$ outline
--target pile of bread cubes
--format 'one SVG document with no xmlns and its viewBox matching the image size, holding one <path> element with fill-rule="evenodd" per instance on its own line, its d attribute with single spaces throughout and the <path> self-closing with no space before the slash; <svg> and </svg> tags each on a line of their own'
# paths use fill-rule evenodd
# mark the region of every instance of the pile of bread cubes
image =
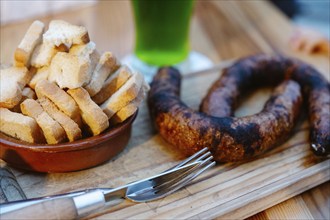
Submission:
<svg viewBox="0 0 330 220">
<path fill-rule="evenodd" d="M 4 134 L 29 143 L 56 144 L 68 141 L 74 141 L 86 137 L 100 134 L 109 127 L 122 122 L 135 113 L 149 89 L 149 85 L 145 81 L 143 75 L 137 72 L 133 72 L 128 66 L 122 65 L 111 52 L 99 53 L 94 42 L 90 41 L 87 29 L 82 26 L 77 26 L 61 20 L 54 20 L 49 23 L 49 29 L 44 32 L 45 26 L 41 21 L 34 21 L 29 28 L 14 53 L 14 65 L 1 64 L 0 87 L 0 130 Z"/>
</svg>

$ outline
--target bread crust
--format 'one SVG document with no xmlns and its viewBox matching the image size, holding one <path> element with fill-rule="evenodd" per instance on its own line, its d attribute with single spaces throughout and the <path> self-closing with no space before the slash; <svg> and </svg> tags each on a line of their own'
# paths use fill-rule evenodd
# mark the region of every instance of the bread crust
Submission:
<svg viewBox="0 0 330 220">
<path fill-rule="evenodd" d="M 138 73 L 134 73 L 132 77 L 122 86 L 106 101 L 100 106 L 105 113 L 106 113 L 109 119 L 118 111 L 125 106 L 130 102 L 137 97 L 140 90 L 143 84 L 144 79 L 142 74 Z"/>
<path fill-rule="evenodd" d="M 61 44 L 66 44 L 72 46 L 70 45 L 79 44 L 87 44 L 90 40 L 89 35 L 86 28 L 82 26 L 76 26 L 62 20 L 52 20 L 49 25 L 49 29 L 47 31 L 43 36 L 45 41 L 53 44 L 57 46 Z"/>
<path fill-rule="evenodd" d="M 37 123 L 33 118 L 28 116 L 24 116 L 23 114 L 12 112 L 9 110 L 5 108 L 0 108 L 0 131 L 7 135 L 17 139 L 31 143 L 45 143 L 45 140 L 41 130 Z"/>
<path fill-rule="evenodd" d="M 0 86 L 0 107 L 10 109 L 14 107 L 18 104 L 22 97 L 22 91 L 20 87 L 16 83 L 11 80 L 3 81 L 1 79 Z M 8 85 L 3 85 L 6 83 Z M 6 87 L 8 86 L 9 88 Z"/>
<path fill-rule="evenodd" d="M 58 87 L 55 83 L 52 83 L 46 80 L 42 80 L 37 83 L 35 87 L 35 91 L 39 99 L 40 98 L 45 97 L 49 99 L 62 111 L 72 119 L 81 127 L 82 124 L 79 110 L 78 106 L 74 99 L 63 90 Z"/>
<path fill-rule="evenodd" d="M 81 115 L 83 120 L 89 127 L 94 136 L 99 134 L 107 128 L 108 128 L 109 124 L 108 118 L 106 115 L 98 105 L 94 102 L 92 100 L 89 95 L 87 91 L 81 87 L 80 88 L 74 89 L 70 89 L 66 92 L 73 97 L 73 98 L 77 103 L 80 109 Z"/>
<path fill-rule="evenodd" d="M 80 43 L 79 41 L 75 43 L 79 44 L 88 44 L 86 43 L 90 42 L 90 38 L 88 32 L 86 32 L 81 38 L 81 42 Z"/>
<path fill-rule="evenodd" d="M 146 95 L 150 88 L 148 84 L 144 82 L 144 83 L 137 96 L 137 97 L 124 107 L 121 109 L 115 114 L 110 118 L 110 124 L 115 124 L 120 123 L 124 121 L 131 116 L 137 111 L 139 106 L 144 99 Z"/>
<path fill-rule="evenodd" d="M 37 69 L 37 71 L 33 76 L 28 84 L 32 89 L 35 89 L 36 84 L 40 81 L 43 80 L 47 80 L 49 74 L 49 70 L 50 71 L 48 66 L 45 66 L 39 69 Z"/>
<path fill-rule="evenodd" d="M 90 81 L 91 75 L 89 71 L 90 67 L 90 60 L 83 57 L 78 56 L 68 53 L 58 52 L 54 57 L 51 63 L 50 68 L 50 72 L 48 78 L 48 80 L 52 82 L 56 82 L 60 88 L 67 88 L 71 89 L 80 87 L 86 85 Z"/>
<path fill-rule="evenodd" d="M 45 97 L 41 97 L 43 98 L 38 99 L 38 101 L 46 112 L 56 121 L 63 127 L 70 142 L 80 139 L 82 136 L 81 130 L 78 125 L 77 123 L 76 123 L 69 117 L 57 108 L 55 104 L 47 98 Z"/>
<path fill-rule="evenodd" d="M 29 87 L 25 87 L 22 91 L 22 96 L 19 102 L 12 108 L 11 107 L 11 111 L 19 113 L 21 113 L 20 105 L 24 100 L 29 99 L 33 99 L 35 100 L 37 98 L 35 93 L 34 90 Z"/>
<path fill-rule="evenodd" d="M 21 110 L 23 114 L 31 117 L 34 118 L 42 130 L 48 144 L 57 144 L 65 141 L 66 137 L 64 129 L 61 127 L 59 123 L 51 118 L 48 113 L 44 111 L 40 104 L 35 100 L 31 99 L 27 99 L 21 103 Z"/>
<path fill-rule="evenodd" d="M 27 67 L 7 67 L 9 68 L 1 69 L 0 72 L 0 107 L 8 108 L 10 109 L 16 106 L 20 101 L 22 97 L 22 90 L 30 79 L 30 77 L 33 73 L 33 71 L 28 71 Z"/>
<path fill-rule="evenodd" d="M 101 57 L 96 47 L 95 43 L 90 40 L 87 29 L 82 26 L 77 26 L 61 20 L 51 20 L 48 30 L 44 33 L 44 24 L 39 21 L 34 21 L 29 28 L 14 53 L 15 67 L 8 67 L 1 64 L 0 108 L 9 108 L 11 112 L 20 113 L 27 120 L 31 130 L 32 120 L 39 129 L 39 133 L 48 144 L 56 144 L 67 140 L 74 141 L 90 134 L 82 132 L 89 131 L 94 135 L 98 135 L 109 127 L 109 118 L 118 113 L 112 122 L 117 123 L 121 122 L 135 113 L 146 93 L 143 75 L 131 71 L 128 66 L 122 66 L 116 57 L 110 52 L 104 52 Z M 14 136 L 31 142 L 37 142 L 30 136 L 17 136 L 14 131 L 10 130 Z M 17 128 L 26 126 L 18 123 Z M 102 103 L 102 107 L 98 106 Z"/>
<path fill-rule="evenodd" d="M 90 41 L 88 44 L 76 45 L 75 45 L 71 47 L 69 53 L 74 57 L 71 59 L 78 58 L 79 64 L 80 66 L 80 63 L 84 63 L 88 66 L 84 72 L 79 71 L 79 75 L 84 76 L 82 75 L 86 75 L 84 80 L 81 84 L 77 85 L 68 86 L 68 88 L 75 88 L 86 85 L 89 83 L 92 78 L 93 72 L 95 69 L 100 58 L 100 53 L 96 50 L 96 46 L 94 42 Z M 79 80 L 78 76 L 77 78 L 70 81 L 74 84 L 74 80 Z M 63 74 L 65 78 L 65 74 L 63 73 Z M 61 69 L 64 70 L 64 68 Z"/>
<path fill-rule="evenodd" d="M 94 71 L 93 72 L 91 80 L 88 85 L 84 87 L 89 93 L 91 97 L 92 97 L 101 90 L 103 85 L 105 81 L 113 72 L 119 68 L 119 65 L 117 60 L 115 56 L 110 52 L 106 52 L 104 53 L 103 53 Z"/>
<path fill-rule="evenodd" d="M 20 67 L 24 66 L 29 67 L 30 65 L 30 59 L 35 48 L 37 44 L 41 43 L 42 36 L 44 29 L 44 25 L 42 22 L 38 21 L 34 21 L 29 28 L 19 45 L 15 51 L 14 56 L 15 66 Z"/>
<path fill-rule="evenodd" d="M 133 74 L 132 72 L 127 66 L 123 65 L 112 74 L 106 80 L 103 85 L 100 91 L 92 97 L 93 101 L 100 105 L 103 103 L 113 95 L 119 88 L 125 84 L 125 83 Z"/>
<path fill-rule="evenodd" d="M 41 44 L 37 45 L 31 57 L 31 66 L 33 66 L 37 68 L 40 68 L 44 66 L 49 66 L 53 57 L 58 51 L 54 45 L 48 43 L 42 42 Z"/>
<path fill-rule="evenodd" d="M 0 70 L 1 80 L 4 81 L 8 80 L 10 78 L 14 80 L 20 87 L 22 90 L 25 86 L 30 80 L 32 76 L 35 72 L 35 69 L 31 67 L 29 71 L 26 67 L 20 67 L 10 66 L 10 67 L 3 69 Z"/>
<path fill-rule="evenodd" d="M 14 56 L 15 66 L 18 67 L 23 67 L 27 66 L 28 58 L 28 52 L 27 52 L 24 50 L 20 48 L 17 48 L 15 51 Z"/>
</svg>

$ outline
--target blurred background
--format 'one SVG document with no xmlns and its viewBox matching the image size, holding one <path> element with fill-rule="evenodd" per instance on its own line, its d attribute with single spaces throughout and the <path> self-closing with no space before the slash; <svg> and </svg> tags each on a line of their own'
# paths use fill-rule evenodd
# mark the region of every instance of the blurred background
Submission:
<svg viewBox="0 0 330 220">
<path fill-rule="evenodd" d="M 72 10 L 78 10 L 84 7 L 92 6 L 97 3 L 97 0 L 70 0 L 72 1 L 50 0 L 1 0 L 1 25 L 4 25 L 21 21 L 25 19 L 32 19 L 37 17 L 50 16 L 54 14 Z"/>
<path fill-rule="evenodd" d="M 270 0 L 275 5 L 284 13 L 296 24 L 299 26 L 311 28 L 316 30 L 320 32 L 324 35 L 330 40 L 330 25 L 329 27 L 330 19 L 330 0 Z"/>
<path fill-rule="evenodd" d="M 49 0 L 45 1 L 32 0 L 34 1 L 20 0 L 1 0 L 1 25 L 6 25 L 14 22 L 18 22 L 25 19 L 33 19 L 34 17 L 47 16 L 66 11 L 76 10 L 96 4 L 99 1 L 108 1 L 104 0 L 64 1 Z M 274 4 L 296 24 L 300 26 L 312 28 L 320 32 L 328 38 L 330 38 L 330 18 L 329 14 L 330 8 L 330 0 L 269 0 Z M 222 0 L 215 0 L 220 1 Z"/>
</svg>

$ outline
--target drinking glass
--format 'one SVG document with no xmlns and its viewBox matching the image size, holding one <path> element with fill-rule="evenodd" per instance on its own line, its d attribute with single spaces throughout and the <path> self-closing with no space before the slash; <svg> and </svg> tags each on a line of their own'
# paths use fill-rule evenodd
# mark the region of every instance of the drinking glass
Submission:
<svg viewBox="0 0 330 220">
<path fill-rule="evenodd" d="M 212 66 L 212 61 L 202 54 L 190 50 L 189 35 L 189 30 L 191 17 L 194 6 L 194 0 L 131 0 L 133 12 L 134 12 L 135 30 L 136 35 L 135 40 L 135 46 L 134 53 L 127 56 L 121 61 L 128 65 L 133 69 L 138 71 L 144 74 L 147 81 L 150 82 L 160 66 L 176 66 L 183 74 L 200 70 L 205 69 Z"/>
</svg>

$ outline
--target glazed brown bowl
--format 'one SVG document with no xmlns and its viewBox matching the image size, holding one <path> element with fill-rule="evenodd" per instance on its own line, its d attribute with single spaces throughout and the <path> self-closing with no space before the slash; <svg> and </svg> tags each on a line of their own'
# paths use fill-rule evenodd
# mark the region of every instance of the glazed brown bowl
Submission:
<svg viewBox="0 0 330 220">
<path fill-rule="evenodd" d="M 67 172 L 80 170 L 92 167 L 101 164 L 115 156 L 125 148 L 130 138 L 132 124 L 137 115 L 137 111 L 135 114 L 123 122 L 113 127 L 110 127 L 99 135 L 82 139 L 77 141 L 51 145 L 43 144 L 33 144 L 17 140 L 6 135 L 0 132 L 0 158 L 7 162 L 11 166 L 27 170 L 42 172 Z"/>
</svg>

